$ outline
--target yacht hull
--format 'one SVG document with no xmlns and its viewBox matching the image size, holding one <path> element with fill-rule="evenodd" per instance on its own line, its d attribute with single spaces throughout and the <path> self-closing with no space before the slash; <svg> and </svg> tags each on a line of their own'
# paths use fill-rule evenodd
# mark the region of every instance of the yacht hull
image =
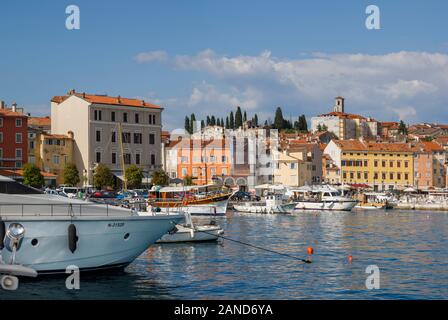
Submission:
<svg viewBox="0 0 448 320">
<path fill-rule="evenodd" d="M 4 218 L 6 228 L 13 222 L 22 224 L 25 229 L 25 236 L 16 255 L 15 263 L 32 268 L 40 274 L 57 273 L 65 272 L 67 266 L 75 266 L 82 270 L 97 270 L 115 268 L 123 268 L 129 264 L 167 232 L 184 217 L 181 216 L 131 216 L 127 217 L 81 217 L 45 219 L 41 218 Z M 78 239 L 74 253 L 69 248 L 69 239 L 68 230 L 70 223 L 75 226 Z M 12 254 L 5 248 L 0 252 L 4 262 L 9 263 Z"/>
<path fill-rule="evenodd" d="M 351 201 L 334 201 L 328 200 L 330 201 L 298 201 L 295 207 L 295 210 L 325 210 L 346 211 L 350 211 L 354 208 L 357 203 L 355 200 Z"/>
</svg>

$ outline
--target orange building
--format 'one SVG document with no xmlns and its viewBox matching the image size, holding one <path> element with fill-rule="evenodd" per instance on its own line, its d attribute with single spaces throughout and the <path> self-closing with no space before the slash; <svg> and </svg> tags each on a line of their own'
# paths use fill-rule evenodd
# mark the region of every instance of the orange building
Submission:
<svg viewBox="0 0 448 320">
<path fill-rule="evenodd" d="M 439 187 L 443 189 L 446 185 L 446 156 L 444 148 L 436 142 L 422 141 L 423 142 L 416 143 L 414 147 L 414 185 L 419 188 Z"/>
<path fill-rule="evenodd" d="M 177 177 L 182 179 L 186 176 L 192 176 L 194 179 L 194 183 L 198 185 L 211 184 L 215 183 L 217 179 L 223 179 L 231 174 L 231 150 L 229 141 L 224 139 L 209 140 L 191 139 L 186 138 L 175 142 L 170 145 L 171 150 L 176 150 L 177 156 Z"/>
</svg>

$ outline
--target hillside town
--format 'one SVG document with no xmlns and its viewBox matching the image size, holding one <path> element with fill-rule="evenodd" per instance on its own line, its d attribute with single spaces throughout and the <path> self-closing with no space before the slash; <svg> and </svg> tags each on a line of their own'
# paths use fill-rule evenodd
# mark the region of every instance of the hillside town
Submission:
<svg viewBox="0 0 448 320">
<path fill-rule="evenodd" d="M 386 122 L 350 112 L 343 97 L 335 97 L 334 106 L 327 113 L 310 117 L 311 130 L 304 130 L 301 118 L 302 127 L 297 131 L 292 124 L 284 130 L 266 122 L 259 126 L 257 114 L 248 121 L 246 111 L 241 119 L 241 108 L 237 109 L 235 122 L 233 113 L 226 120 L 207 117 L 207 122 L 187 117 L 185 130 L 163 131 L 163 116 L 164 108 L 143 100 L 92 94 L 71 90 L 64 95 L 55 96 L 50 99 L 51 116 L 35 117 L 26 112 L 26 108 L 13 103 L 9 106 L 2 100 L 0 112 L 0 141 L 1 175 L 24 182 L 25 168 L 36 167 L 44 180 L 44 185 L 54 187 L 70 183 L 64 176 L 64 171 L 69 164 L 76 167 L 80 179 L 75 179 L 75 185 L 104 187 L 121 189 L 126 181 L 125 167 L 137 167 L 141 172 L 141 187 L 151 187 L 153 172 L 164 172 L 172 182 L 184 181 L 196 185 L 222 184 L 244 191 L 253 191 L 256 186 L 265 184 L 295 187 L 318 184 L 367 186 L 375 191 L 400 190 L 411 187 L 424 190 L 443 189 L 447 184 L 448 125 L 432 123 L 406 124 L 402 122 Z M 114 178 L 108 185 L 96 185 L 94 177 L 98 165 L 106 166 Z"/>
</svg>

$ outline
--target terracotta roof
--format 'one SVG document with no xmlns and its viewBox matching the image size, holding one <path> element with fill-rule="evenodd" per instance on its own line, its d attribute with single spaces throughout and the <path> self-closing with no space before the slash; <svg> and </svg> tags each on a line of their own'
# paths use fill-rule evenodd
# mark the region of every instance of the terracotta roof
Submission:
<svg viewBox="0 0 448 320">
<path fill-rule="evenodd" d="M 429 141 L 422 141 L 417 143 L 416 143 L 414 147 L 414 151 L 419 152 L 440 152 L 444 151 L 443 147 L 439 144 L 437 142 Z"/>
<path fill-rule="evenodd" d="M 29 117 L 28 120 L 28 125 L 33 126 L 51 126 L 51 118 L 48 116 L 44 117 Z"/>
<path fill-rule="evenodd" d="M 384 128 L 393 129 L 398 129 L 399 127 L 399 123 L 397 122 L 381 122 L 381 126 Z"/>
<path fill-rule="evenodd" d="M 341 112 L 337 112 L 333 111 L 335 112 L 331 112 L 324 114 L 318 116 L 320 117 L 333 116 L 342 117 L 340 118 L 357 119 L 362 119 L 366 120 L 368 119 L 360 115 L 353 114 Z M 371 120 L 373 120 L 372 118 Z"/>
<path fill-rule="evenodd" d="M 357 140 L 336 140 L 338 141 L 333 140 L 342 150 L 347 151 L 367 151 L 390 152 L 414 152 L 413 146 L 407 143 L 388 143 L 368 142 L 364 142 Z"/>
<path fill-rule="evenodd" d="M 143 100 L 130 98 L 124 98 L 119 96 L 115 97 L 103 95 L 98 95 L 83 93 L 73 93 L 63 96 L 54 96 L 51 101 L 59 104 L 61 103 L 73 95 L 85 100 L 93 104 L 119 105 L 122 106 L 139 107 L 157 109 L 162 109 L 160 106 L 147 102 Z"/>
<path fill-rule="evenodd" d="M 448 145 L 448 136 L 438 136 L 436 139 L 436 141 L 443 145 Z"/>
<path fill-rule="evenodd" d="M 42 135 L 46 138 L 63 139 L 69 139 L 71 138 L 67 135 L 59 134 L 44 134 Z"/>
<path fill-rule="evenodd" d="M 22 113 L 19 112 L 15 112 L 10 109 L 1 109 L 0 107 L 0 116 L 4 116 L 9 117 L 7 116 L 16 117 L 20 117 L 27 118 L 27 116 Z"/>
<path fill-rule="evenodd" d="M 17 170 L 9 169 L 1 169 L 0 171 L 0 175 L 6 176 L 9 177 L 23 177 L 23 170 L 21 169 L 15 169 Z M 43 171 L 41 171 L 42 176 L 45 178 L 56 178 L 57 176 L 57 175 Z"/>
</svg>

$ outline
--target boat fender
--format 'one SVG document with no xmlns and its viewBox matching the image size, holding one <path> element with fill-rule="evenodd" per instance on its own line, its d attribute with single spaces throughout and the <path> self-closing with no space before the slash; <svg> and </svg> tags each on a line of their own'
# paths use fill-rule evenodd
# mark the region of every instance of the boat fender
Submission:
<svg viewBox="0 0 448 320">
<path fill-rule="evenodd" d="M 0 250 L 3 250 L 4 246 L 4 239 L 6 230 L 5 223 L 4 221 L 0 221 Z"/>
<path fill-rule="evenodd" d="M 68 227 L 68 242 L 69 250 L 73 253 L 76 251 L 77 247 L 77 243 L 79 239 L 77 235 L 77 232 L 76 227 L 74 224 L 70 224 Z"/>
</svg>

